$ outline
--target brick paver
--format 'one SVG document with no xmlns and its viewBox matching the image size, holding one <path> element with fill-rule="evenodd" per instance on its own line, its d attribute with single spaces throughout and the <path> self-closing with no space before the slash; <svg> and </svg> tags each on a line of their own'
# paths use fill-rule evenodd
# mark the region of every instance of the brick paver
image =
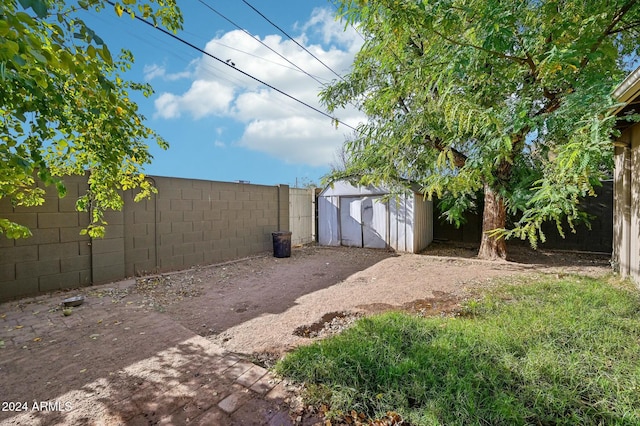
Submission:
<svg viewBox="0 0 640 426">
<path fill-rule="evenodd" d="M 85 289 L 86 299 L 82 306 L 74 308 L 71 315 L 65 317 L 59 307 L 59 302 L 70 294 L 56 294 L 15 302 L 0 304 L 0 393 L 3 403 L 26 401 L 29 406 L 25 411 L 0 411 L 0 425 L 47 425 L 52 424 L 125 425 L 269 425 L 280 426 L 293 424 L 286 404 L 287 392 L 283 385 L 265 369 L 223 349 L 212 342 L 175 323 L 169 317 L 147 309 L 134 294 L 120 295 L 117 291 L 133 285 L 133 280 Z M 60 403 L 38 411 L 31 405 L 39 400 Z M 57 365 L 55 372 L 50 365 Z"/>
</svg>

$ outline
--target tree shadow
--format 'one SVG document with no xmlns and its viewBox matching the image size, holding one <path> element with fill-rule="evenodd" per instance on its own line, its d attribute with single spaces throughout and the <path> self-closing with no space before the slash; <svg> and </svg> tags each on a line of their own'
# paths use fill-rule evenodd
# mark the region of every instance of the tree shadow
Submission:
<svg viewBox="0 0 640 426">
<path fill-rule="evenodd" d="M 257 261 L 228 267 L 225 271 L 219 268 L 209 274 L 203 275 L 203 292 L 200 296 L 184 300 L 166 308 L 166 312 L 186 327 L 203 336 L 218 334 L 232 327 L 267 314 L 278 314 L 286 311 L 297 304 L 301 297 L 332 286 L 343 281 L 353 274 L 366 269 L 383 260 L 397 255 L 389 250 L 335 247 L 328 248 L 312 247 L 300 250 L 293 250 L 290 258 L 264 258 Z"/>
<path fill-rule="evenodd" d="M 10 424 L 66 424 L 81 425 L 104 424 L 186 424 L 245 425 L 263 425 L 275 420 L 280 424 L 290 424 L 288 406 L 285 402 L 286 393 L 277 387 L 278 382 L 263 374 L 267 371 L 222 350 L 205 339 L 195 336 L 145 358 L 63 393 L 57 394 L 54 399 L 65 409 L 48 411 L 29 411 L 5 420 Z"/>
<path fill-rule="evenodd" d="M 385 250 L 314 248 L 310 250 L 293 250 L 291 258 L 280 259 L 265 257 L 260 264 L 266 269 L 256 270 L 253 262 L 239 262 L 240 271 L 227 279 L 205 283 L 205 293 L 199 297 L 187 298 L 173 307 L 156 309 L 145 303 L 144 295 L 115 284 L 88 288 L 85 304 L 66 317 L 56 309 L 35 316 L 26 303 L 10 314 L 16 324 L 31 324 L 17 331 L 30 333 L 22 340 L 6 340 L 6 346 L 1 349 L 0 367 L 3 401 L 27 401 L 30 410 L 23 412 L 0 412 L 0 424 L 92 424 L 93 419 L 103 416 L 126 418 L 135 414 L 135 422 L 148 423 L 168 416 L 173 424 L 183 424 L 208 406 L 212 407 L 209 424 L 223 424 L 239 414 L 228 415 L 215 407 L 227 394 L 243 390 L 225 375 L 220 375 L 217 363 L 221 354 L 213 353 L 202 343 L 192 344 L 190 339 L 205 339 L 194 334 L 207 335 L 212 328 L 220 331 L 267 313 L 281 313 L 295 304 L 299 297 L 340 282 L 349 276 L 395 254 Z M 241 406 L 252 412 L 278 413 L 270 402 L 254 398 Z M 148 366 L 144 376 L 133 372 L 130 366 Z M 33 402 L 53 404 L 42 410 L 31 410 Z M 168 315 L 175 306 L 183 315 L 172 320 Z M 14 305 L 0 305 L 0 313 L 5 314 Z M 47 302 L 55 307 L 58 295 L 52 295 Z M 190 389 L 194 386 L 201 390 L 194 394 Z M 209 269 L 222 272 L 224 266 Z M 73 405 L 65 412 L 68 401 Z"/>
</svg>

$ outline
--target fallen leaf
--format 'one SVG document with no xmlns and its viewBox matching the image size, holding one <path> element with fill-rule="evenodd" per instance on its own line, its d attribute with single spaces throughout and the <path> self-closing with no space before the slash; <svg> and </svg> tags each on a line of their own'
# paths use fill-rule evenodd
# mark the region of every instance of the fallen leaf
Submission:
<svg viewBox="0 0 640 426">
<path fill-rule="evenodd" d="M 91 339 L 95 340 L 101 335 L 99 334 L 93 334 L 89 336 Z"/>
<path fill-rule="evenodd" d="M 25 326 L 21 325 L 17 325 L 16 327 L 15 325 L 15 329 L 21 329 Z"/>
<path fill-rule="evenodd" d="M 5 343 L 4 340 L 0 340 L 0 348 L 4 348 L 5 347 Z"/>
<path fill-rule="evenodd" d="M 40 337 L 37 337 L 33 339 L 34 342 L 38 342 L 42 340 Z"/>
<path fill-rule="evenodd" d="M 82 373 L 85 373 L 87 370 L 88 369 L 83 369 L 78 372 Z"/>
</svg>

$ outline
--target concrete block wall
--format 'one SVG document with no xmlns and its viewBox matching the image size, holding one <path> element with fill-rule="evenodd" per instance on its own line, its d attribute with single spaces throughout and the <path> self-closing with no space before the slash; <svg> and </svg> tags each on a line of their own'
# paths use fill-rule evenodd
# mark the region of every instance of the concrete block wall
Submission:
<svg viewBox="0 0 640 426">
<path fill-rule="evenodd" d="M 134 193 L 130 191 L 123 192 L 124 206 L 123 211 L 110 211 L 104 216 L 107 223 L 105 238 L 94 239 L 78 234 L 89 222 L 89 214 L 75 211 L 75 200 L 87 190 L 87 176 L 65 178 L 68 194 L 60 200 L 53 189 L 48 188 L 45 205 L 29 208 L 13 208 L 7 199 L 0 199 L 0 217 L 5 217 L 27 226 L 33 231 L 33 237 L 14 241 L 0 235 L 0 301 L 48 291 L 116 281 L 131 276 L 175 270 L 249 256 L 272 250 L 272 232 L 289 229 L 289 189 L 288 185 L 270 186 L 160 177 L 150 177 L 159 192 L 146 201 L 134 202 Z"/>
<path fill-rule="evenodd" d="M 156 252 L 148 254 L 147 260 L 141 252 L 135 254 L 144 265 L 151 265 L 151 259 L 155 258 L 157 270 L 162 271 L 173 270 L 200 264 L 209 264 L 231 259 L 249 256 L 271 249 L 271 233 L 288 224 L 288 198 L 283 201 L 287 203 L 282 209 L 282 193 L 288 194 L 288 186 L 270 186 L 185 179 L 154 177 L 158 193 L 153 203 L 148 201 L 146 213 L 155 208 L 155 229 L 151 229 L 151 213 L 129 226 L 138 227 L 127 237 L 155 239 Z M 140 273 L 144 270 L 134 261 L 132 270 L 130 265 L 127 272 Z M 126 246 L 140 247 L 134 242 Z"/>
<path fill-rule="evenodd" d="M 123 249 L 124 255 L 124 276 L 128 277 L 138 275 L 143 275 L 157 271 L 157 249 L 156 226 L 157 216 L 156 207 L 158 195 L 152 195 L 150 199 L 142 200 L 138 202 L 134 202 L 134 193 L 131 191 L 126 191 L 123 197 L 126 207 L 123 211 L 124 227 Z"/>
<path fill-rule="evenodd" d="M 66 178 L 67 196 L 59 199 L 54 187 L 47 187 L 44 205 L 34 207 L 13 207 L 7 199 L 0 199 L 0 216 L 30 227 L 33 235 L 29 238 L 13 240 L 0 235 L 0 300 L 55 290 L 78 287 L 91 284 L 91 242 L 89 237 L 80 235 L 80 230 L 89 224 L 89 214 L 75 211 L 75 202 L 80 194 L 84 193 L 87 188 L 86 177 L 76 176 Z"/>
</svg>

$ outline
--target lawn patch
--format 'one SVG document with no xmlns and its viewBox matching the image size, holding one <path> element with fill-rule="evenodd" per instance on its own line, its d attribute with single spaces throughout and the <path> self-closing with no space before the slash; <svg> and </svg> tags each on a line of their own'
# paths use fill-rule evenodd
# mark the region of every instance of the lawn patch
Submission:
<svg viewBox="0 0 640 426">
<path fill-rule="evenodd" d="M 276 365 L 276 371 L 294 380 L 307 383 L 310 401 L 330 407 L 328 415 L 338 417 L 353 410 L 364 413 L 371 418 L 381 417 L 392 410 L 414 425 L 453 424 L 629 424 L 640 425 L 640 302 L 638 292 L 630 287 L 613 286 L 605 281 L 572 276 L 561 279 L 544 278 L 532 284 L 494 288 L 478 302 L 470 303 L 462 318 L 422 318 L 400 313 L 390 313 L 362 319 L 344 333 L 296 350 Z"/>
</svg>

